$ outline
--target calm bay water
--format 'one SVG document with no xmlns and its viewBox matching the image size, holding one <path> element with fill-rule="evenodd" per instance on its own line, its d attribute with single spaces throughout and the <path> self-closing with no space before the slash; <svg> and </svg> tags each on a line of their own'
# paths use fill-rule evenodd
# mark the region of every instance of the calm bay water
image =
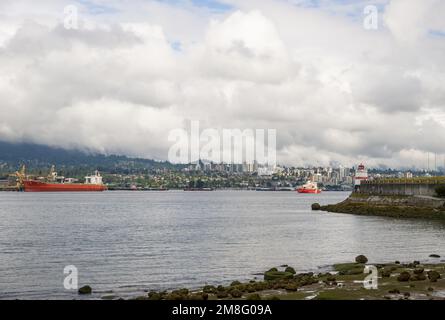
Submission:
<svg viewBox="0 0 445 320">
<path fill-rule="evenodd" d="M 293 192 L 260 192 L 238 191 L 194 192 L 126 192 L 42 194 L 22 193 L 0 193 L 0 299 L 67 299 L 78 298 L 77 292 L 64 290 L 63 283 L 65 265 L 75 265 L 79 272 L 79 285 L 90 284 L 95 291 L 93 299 L 113 293 L 122 297 L 134 296 L 146 290 L 158 290 L 184 287 L 196 288 L 206 284 L 225 284 L 234 280 L 252 279 L 254 274 L 282 264 L 292 265 L 299 271 L 316 271 L 333 263 L 349 261 L 359 254 L 367 255 L 371 262 L 423 260 L 427 260 L 430 253 L 445 254 L 445 224 L 437 221 L 401 220 L 378 217 L 366 217 L 310 211 L 310 206 L 314 201 L 323 204 L 339 202 L 347 197 L 348 193 L 327 192 L 319 195 L 300 195 Z"/>
</svg>

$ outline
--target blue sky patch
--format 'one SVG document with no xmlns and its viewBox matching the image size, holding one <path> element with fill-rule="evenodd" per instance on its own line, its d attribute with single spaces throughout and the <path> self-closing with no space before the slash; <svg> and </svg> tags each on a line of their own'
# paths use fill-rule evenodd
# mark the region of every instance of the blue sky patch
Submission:
<svg viewBox="0 0 445 320">
<path fill-rule="evenodd" d="M 436 37 L 445 37 L 445 31 L 439 30 L 431 30 L 430 29 L 429 34 Z"/>
<path fill-rule="evenodd" d="M 209 9 L 212 11 L 228 11 L 233 9 L 234 8 L 230 5 L 222 1 L 212 0 L 191 0 L 187 1 L 181 0 L 158 0 L 156 1 L 177 5 L 184 5 L 188 3 L 186 2 L 192 3 L 194 6 L 199 7 L 204 7 Z"/>
<path fill-rule="evenodd" d="M 83 6 L 88 12 L 90 14 L 95 15 L 106 14 L 115 13 L 119 11 L 115 8 L 113 8 L 113 7 L 95 3 L 94 1 L 88 0 L 76 0 L 76 2 Z"/>
<path fill-rule="evenodd" d="M 170 45 L 173 50 L 180 52 L 182 51 L 182 43 L 179 41 L 172 41 L 174 42 L 170 42 Z"/>
</svg>

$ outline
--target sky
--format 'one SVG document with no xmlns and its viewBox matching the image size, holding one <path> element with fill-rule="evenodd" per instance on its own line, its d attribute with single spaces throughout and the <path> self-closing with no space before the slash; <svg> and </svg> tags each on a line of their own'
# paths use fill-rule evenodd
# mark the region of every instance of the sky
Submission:
<svg viewBox="0 0 445 320">
<path fill-rule="evenodd" d="M 277 159 L 280 164 L 298 166 L 366 163 L 370 166 L 409 167 L 426 168 L 428 153 L 431 160 L 437 153 L 440 164 L 445 163 L 445 68 L 445 1 L 439 0 L 189 0 L 39 0 L 1 0 L 0 5 L 0 141 L 28 142 L 108 154 L 120 154 L 165 160 L 172 142 L 167 140 L 171 130 L 188 127 L 191 121 L 200 121 L 200 128 L 277 129 Z M 363 11 L 369 4 L 378 8 L 377 28 L 364 28 L 364 20 L 370 16 Z M 77 10 L 77 28 L 72 27 L 72 7 Z"/>
</svg>

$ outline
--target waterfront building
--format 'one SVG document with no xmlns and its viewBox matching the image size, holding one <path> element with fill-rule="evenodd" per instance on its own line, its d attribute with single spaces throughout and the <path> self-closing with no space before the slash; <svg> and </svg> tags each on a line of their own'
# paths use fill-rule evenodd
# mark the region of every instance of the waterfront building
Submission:
<svg viewBox="0 0 445 320">
<path fill-rule="evenodd" d="M 408 171 L 409 172 L 405 172 L 404 177 L 408 179 L 409 179 L 413 178 L 413 173 L 412 173 Z"/>
</svg>

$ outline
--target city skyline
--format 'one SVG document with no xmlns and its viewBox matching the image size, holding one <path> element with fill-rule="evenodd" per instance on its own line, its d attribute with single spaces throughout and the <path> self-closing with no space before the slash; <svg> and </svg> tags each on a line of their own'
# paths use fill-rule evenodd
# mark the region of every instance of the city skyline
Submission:
<svg viewBox="0 0 445 320">
<path fill-rule="evenodd" d="M 203 128 L 275 129 L 277 133 L 277 162 L 286 165 L 327 165 L 336 162 L 351 166 L 362 161 L 373 167 L 384 166 L 395 168 L 426 168 L 434 165 L 434 153 L 442 160 L 445 154 L 441 141 L 445 138 L 445 97 L 443 88 L 445 69 L 445 22 L 439 13 L 445 10 L 443 1 L 432 0 L 320 1 L 251 0 L 185 1 L 88 1 L 44 0 L 32 6 L 28 0 L 4 1 L 0 4 L 0 100 L 0 141 L 27 142 L 107 154 L 116 154 L 166 160 L 171 143 L 167 140 L 171 130 L 186 129 L 189 121 L 200 120 Z M 366 25 L 373 12 L 368 6 L 376 9 L 375 24 Z"/>
</svg>

